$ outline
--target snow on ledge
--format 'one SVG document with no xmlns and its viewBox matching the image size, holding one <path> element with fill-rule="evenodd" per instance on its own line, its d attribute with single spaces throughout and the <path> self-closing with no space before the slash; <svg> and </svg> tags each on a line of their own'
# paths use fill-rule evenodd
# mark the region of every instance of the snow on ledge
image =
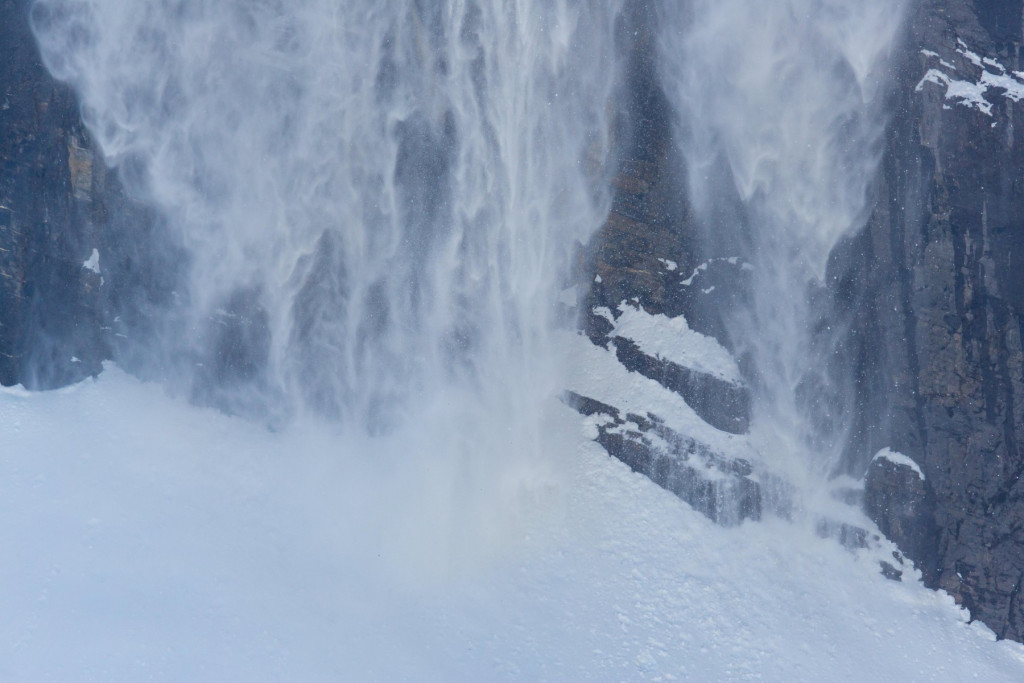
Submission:
<svg viewBox="0 0 1024 683">
<path fill-rule="evenodd" d="M 889 448 L 883 448 L 873 457 L 872 462 L 880 459 L 884 459 L 898 466 L 904 466 L 909 468 L 916 473 L 921 480 L 925 480 L 925 476 L 917 463 L 908 456 L 898 452 L 894 451 Z"/>
<path fill-rule="evenodd" d="M 742 377 L 735 359 L 716 339 L 692 330 L 683 316 L 670 318 L 662 314 L 652 315 L 623 301 L 619 306 L 620 315 L 616 321 L 605 307 L 594 312 L 611 321 L 615 327 L 613 335 L 631 339 L 647 355 L 661 358 L 734 384 L 742 384 Z"/>
</svg>

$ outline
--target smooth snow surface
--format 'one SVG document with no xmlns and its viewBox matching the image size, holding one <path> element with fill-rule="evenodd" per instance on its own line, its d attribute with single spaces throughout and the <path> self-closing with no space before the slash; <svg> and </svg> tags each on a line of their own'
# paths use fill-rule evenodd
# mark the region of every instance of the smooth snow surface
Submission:
<svg viewBox="0 0 1024 683">
<path fill-rule="evenodd" d="M 995 639 L 982 625 L 969 625 L 948 596 L 881 578 L 877 565 L 784 521 L 721 529 L 580 437 L 578 419 L 566 409 L 552 408 L 554 419 L 578 444 L 547 472 L 495 472 L 514 492 L 477 501 L 452 496 L 414 454 L 392 459 L 384 441 L 366 441 L 359 450 L 337 433 L 297 425 L 283 434 L 183 404 L 111 367 L 97 380 L 43 395 L 3 389 L 0 405 L 0 681 L 676 680 L 1024 680 L 1024 647 Z M 467 536 L 488 541 L 460 547 L 467 515 L 493 521 Z"/>
</svg>

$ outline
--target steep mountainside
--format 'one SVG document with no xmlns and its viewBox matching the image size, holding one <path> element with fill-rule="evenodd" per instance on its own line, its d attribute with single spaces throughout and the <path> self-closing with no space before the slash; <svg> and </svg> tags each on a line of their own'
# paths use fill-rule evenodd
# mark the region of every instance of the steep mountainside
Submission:
<svg viewBox="0 0 1024 683">
<path fill-rule="evenodd" d="M 856 470 L 879 448 L 889 447 L 911 456 L 924 473 L 923 483 L 906 469 L 878 459 L 870 468 L 867 497 L 869 514 L 920 566 L 929 584 L 945 589 L 1002 637 L 1024 640 L 1024 497 L 1022 441 L 1024 425 L 1024 357 L 1022 353 L 1024 282 L 1024 137 L 1016 129 L 1024 112 L 1024 76 L 1021 61 L 1021 2 L 929 0 L 913 7 L 899 64 L 892 120 L 874 214 L 866 231 L 834 256 L 832 272 L 840 283 L 834 294 L 855 311 L 851 347 L 858 372 L 860 423 L 849 465 Z"/>
<path fill-rule="evenodd" d="M 1024 65 L 1021 54 L 1024 7 L 1020 0 L 918 0 L 912 4 L 895 64 L 887 144 L 875 188 L 876 206 L 866 229 L 840 246 L 832 256 L 827 281 L 831 315 L 851 330 L 834 356 L 837 369 L 853 370 L 857 414 L 843 470 L 857 478 L 867 473 L 863 503 L 872 520 L 919 566 L 928 584 L 946 590 L 1002 637 L 1024 641 L 1024 432 L 1024 131 Z M 607 450 L 721 523 L 738 523 L 770 511 L 786 514 L 776 488 L 764 491 L 772 475 L 746 459 L 743 445 L 751 417 L 749 383 L 727 351 L 731 346 L 718 312 L 743 295 L 745 263 L 701 246 L 688 204 L 668 106 L 656 80 L 646 14 L 638 10 L 621 33 L 632 58 L 617 137 L 622 156 L 611 214 L 585 250 L 574 293 L 589 346 L 580 352 L 614 368 L 603 382 L 579 379 L 565 399 L 593 422 L 596 438 Z M 99 371 L 101 361 L 112 356 L 131 367 L 129 337 L 145 336 L 150 327 L 147 311 L 171 299 L 182 255 L 162 238 L 157 218 L 144 208 L 145 177 L 127 160 L 120 175 L 107 171 L 91 144 L 71 92 L 48 77 L 31 37 L 27 0 L 0 0 L 0 312 L 0 383 L 42 388 L 63 385 Z M 685 337 L 705 350 L 700 357 L 668 353 L 643 336 L 654 329 L 654 337 Z M 862 543 L 864 531 L 844 527 L 833 533 L 850 546 Z M 897 457 L 874 458 L 884 448 L 905 454 L 917 467 Z M 634 385 L 610 387 L 611 377 Z"/>
</svg>

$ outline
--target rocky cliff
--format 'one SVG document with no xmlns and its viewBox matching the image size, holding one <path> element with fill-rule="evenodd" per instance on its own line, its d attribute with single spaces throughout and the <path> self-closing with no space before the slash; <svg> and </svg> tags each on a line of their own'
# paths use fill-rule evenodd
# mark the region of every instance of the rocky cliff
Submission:
<svg viewBox="0 0 1024 683">
<path fill-rule="evenodd" d="M 100 336 L 97 300 L 101 276 L 82 266 L 91 255 L 93 226 L 105 209 L 92 201 L 96 187 L 104 184 L 104 166 L 95 162 L 71 92 L 47 78 L 28 27 L 25 3 L 3 0 L 0 5 L 0 51 L 4 66 L 0 73 L 0 287 L 0 381 L 7 384 L 24 381 L 33 386 L 51 386 L 75 380 L 99 370 L 99 360 L 105 353 Z"/>
<path fill-rule="evenodd" d="M 824 323 L 849 329 L 833 355 L 835 374 L 855 392 L 852 430 L 841 472 L 864 480 L 862 503 L 870 518 L 916 563 L 928 585 L 945 590 L 1000 636 L 1024 641 L 1024 455 L 1021 450 L 1024 422 L 1024 325 L 1024 133 L 1016 130 L 1024 114 L 1024 66 L 1021 59 L 1022 3 L 985 0 L 923 0 L 911 4 L 899 49 L 893 58 L 890 118 L 883 160 L 873 190 L 876 205 L 866 228 L 834 251 L 822 293 Z M 729 345 L 717 312 L 733 304 L 744 288 L 742 267 L 705 254 L 680 188 L 686 187 L 671 160 L 677 154 L 657 84 L 644 78 L 642 30 L 632 75 L 635 111 L 632 145 L 616 182 L 618 193 L 611 216 L 591 246 L 591 286 L 584 326 L 595 345 L 612 344 L 620 364 L 669 386 L 669 374 L 653 359 L 639 360 L 631 345 L 615 337 L 616 320 L 593 312 L 615 311 L 622 300 L 653 314 L 686 317 L 695 328 Z M 651 421 L 636 419 L 622 437 L 610 438 L 603 428 L 597 438 L 610 452 L 715 518 L 715 510 L 690 489 L 679 490 L 678 479 L 643 439 Z M 720 429 L 731 415 L 735 432 L 742 433 L 747 422 L 728 407 L 743 406 L 720 389 L 712 402 L 681 394 L 699 416 Z M 745 503 L 730 519 L 758 518 L 763 510 L 762 492 L 754 485 L 756 504 Z M 863 542 L 863 532 L 846 527 L 837 536 Z M 583 413 L 613 410 L 576 400 Z M 615 413 L 606 424 L 614 428 L 625 419 Z M 882 569 L 892 578 L 898 574 L 890 564 Z M 771 475 L 754 472 L 755 483 Z"/>
<path fill-rule="evenodd" d="M 169 300 L 181 256 L 158 226 L 158 219 L 142 202 L 130 197 L 120 175 L 107 169 L 92 143 L 70 88 L 51 79 L 42 63 L 30 29 L 28 0 L 0 0 L 0 175 L 0 383 L 45 388 L 63 385 L 100 372 L 102 362 L 123 347 L 130 336 L 137 341 L 152 327 L 147 312 Z M 133 197 L 144 196 L 144 181 L 137 178 Z M 131 354 L 126 351 L 119 357 L 131 365 Z"/>
<path fill-rule="evenodd" d="M 878 448 L 890 447 L 911 457 L 919 466 L 924 480 L 885 460 L 873 460 L 868 473 L 867 499 L 870 515 L 916 562 L 930 585 L 943 588 L 1002 637 L 1024 640 L 1024 497 L 1022 439 L 1024 435 L 1022 320 L 1024 297 L 1024 138 L 1016 129 L 1024 114 L 1024 75 L 1021 60 L 1021 2 L 929 0 L 915 4 L 908 19 L 906 39 L 898 59 L 890 129 L 874 214 L 866 230 L 834 255 L 832 272 L 841 284 L 833 294 L 856 313 L 848 350 L 857 370 L 859 418 L 849 465 L 857 471 Z"/>
</svg>

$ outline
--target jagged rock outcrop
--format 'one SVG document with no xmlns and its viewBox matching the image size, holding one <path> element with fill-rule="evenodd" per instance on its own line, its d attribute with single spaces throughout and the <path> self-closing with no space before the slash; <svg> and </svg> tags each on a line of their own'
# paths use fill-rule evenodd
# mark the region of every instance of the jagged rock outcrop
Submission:
<svg viewBox="0 0 1024 683">
<path fill-rule="evenodd" d="M 882 446 L 910 455 L 925 474 L 917 483 L 907 472 L 874 463 L 867 475 L 867 508 L 881 529 L 892 536 L 921 570 L 928 584 L 946 590 L 1000 636 L 1024 641 L 1024 455 L 1021 451 L 1024 423 L 1024 267 L 1024 137 L 1018 129 L 1024 115 L 1024 65 L 1021 61 L 1022 3 L 961 0 L 922 0 L 911 7 L 893 98 L 893 112 L 874 214 L 866 230 L 834 255 L 832 271 L 840 283 L 834 293 L 855 317 L 849 355 L 856 361 L 859 415 L 850 465 L 863 471 L 865 459 Z"/>
<path fill-rule="evenodd" d="M 846 472 L 866 476 L 863 505 L 882 531 L 895 540 L 920 569 L 928 585 L 945 589 L 1000 636 L 1024 641 L 1024 489 L 1020 431 L 1024 422 L 1024 324 L 1024 137 L 1018 129 L 1024 110 L 1022 3 L 981 0 L 920 0 L 909 7 L 903 41 L 894 61 L 890 119 L 883 161 L 874 190 L 877 201 L 867 228 L 836 249 L 828 271 L 829 316 L 852 331 L 833 359 L 852 374 L 856 406 Z M 669 199 L 671 186 L 686 187 L 663 161 L 672 137 L 662 123 L 666 108 L 654 83 L 635 89 L 641 143 L 621 167 L 616 203 L 592 250 L 592 285 L 588 311 L 628 300 L 652 313 L 684 314 L 695 329 L 730 342 L 714 311 L 730 307 L 743 289 L 741 264 L 718 263 L 717 282 L 687 289 L 693 277 L 717 272 L 697 265 L 711 261 L 690 229 L 686 201 Z M 589 315 L 584 325 L 595 344 L 612 339 L 612 323 L 601 315 Z M 637 361 L 632 345 L 614 346 L 621 359 L 649 377 L 666 377 L 665 370 Z M 923 473 L 873 455 L 886 446 L 908 455 Z M 837 533 L 853 546 L 867 538 L 861 529 Z M 884 575 L 897 579 L 902 571 L 890 562 Z M 650 456 L 634 469 L 650 471 Z M 712 301 L 700 295 L 713 292 L 724 298 Z"/>
<path fill-rule="evenodd" d="M 616 357 L 624 367 L 656 381 L 663 386 L 680 395 L 695 412 L 710 425 L 723 431 L 740 434 L 748 432 L 750 417 L 750 392 L 744 385 L 720 379 L 708 373 L 684 366 L 669 359 L 646 355 L 633 340 L 617 336 L 611 341 L 615 348 Z"/>
</svg>

